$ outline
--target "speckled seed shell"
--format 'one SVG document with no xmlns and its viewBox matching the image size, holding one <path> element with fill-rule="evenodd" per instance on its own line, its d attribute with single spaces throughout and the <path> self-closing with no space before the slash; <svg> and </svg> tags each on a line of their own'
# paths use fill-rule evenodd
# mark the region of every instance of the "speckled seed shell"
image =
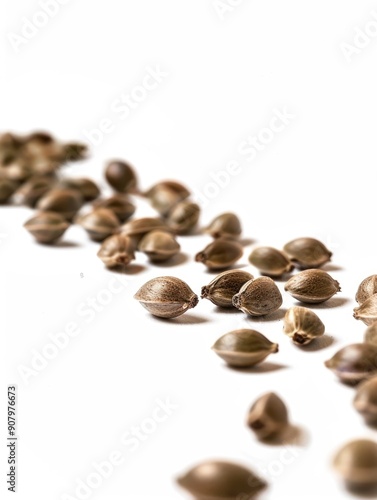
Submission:
<svg viewBox="0 0 377 500">
<path fill-rule="evenodd" d="M 377 346 L 372 344 L 360 343 L 348 345 L 341 349 L 329 360 L 325 362 L 325 366 L 333 371 L 339 378 L 343 382 L 351 384 L 355 384 L 377 373 Z"/>
<path fill-rule="evenodd" d="M 238 238 L 242 231 L 241 224 L 239 218 L 235 214 L 231 213 L 223 213 L 212 220 L 210 224 L 205 228 L 205 232 L 211 235 L 212 237 L 217 238 L 223 237 L 228 238 Z"/>
<path fill-rule="evenodd" d="M 233 296 L 232 302 L 235 307 L 252 316 L 260 316 L 269 314 L 277 310 L 281 306 L 283 301 L 281 293 L 273 280 L 268 277 L 259 277 L 259 278 L 246 282 L 241 288 L 239 292 Z"/>
<path fill-rule="evenodd" d="M 355 298 L 356 302 L 360 305 L 364 303 L 368 298 L 377 293 L 377 274 L 368 277 L 363 280 L 360 284 L 357 291 Z"/>
<path fill-rule="evenodd" d="M 173 235 L 171 233 L 164 231 L 156 230 L 148 233 L 141 239 L 138 246 L 138 250 L 146 254 L 152 262 L 161 262 L 170 259 L 180 251 L 180 246 Z"/>
<path fill-rule="evenodd" d="M 273 277 L 279 277 L 286 273 L 290 272 L 293 268 L 293 266 L 287 256 L 279 250 L 272 247 L 257 247 L 252 251 L 249 257 L 249 262 L 257 268 L 262 275 Z"/>
<path fill-rule="evenodd" d="M 298 306 L 289 308 L 284 316 L 283 327 L 284 333 L 290 337 L 296 345 L 305 345 L 309 343 L 314 339 L 323 335 L 325 331 L 325 326 L 320 319 L 314 312 L 307 308 Z"/>
<path fill-rule="evenodd" d="M 368 439 L 360 439 L 349 442 L 338 451 L 333 460 L 333 464 L 336 470 L 346 482 L 353 486 L 374 485 L 377 483 L 377 443 Z"/>
<path fill-rule="evenodd" d="M 332 254 L 323 243 L 316 239 L 307 237 L 303 237 L 292 240 L 284 246 L 284 250 L 290 258 L 293 264 L 300 269 L 304 269 L 317 268 L 330 261 Z"/>
<path fill-rule="evenodd" d="M 77 223 L 81 225 L 87 232 L 90 238 L 94 241 L 101 242 L 109 236 L 115 233 L 119 226 L 119 221 L 115 215 L 111 210 L 103 208 L 98 208 L 87 214 L 77 218 Z"/>
<path fill-rule="evenodd" d="M 259 439 L 267 439 L 279 435 L 288 426 L 288 412 L 285 403 L 274 393 L 270 392 L 263 395 L 256 400 L 250 409 L 247 419 L 247 425 L 252 429 Z"/>
<path fill-rule="evenodd" d="M 116 234 L 111 236 L 110 236 L 103 241 L 97 255 L 104 263 L 109 268 L 119 267 L 128 265 L 131 261 L 135 259 L 133 242 L 130 237 L 123 234 Z"/>
<path fill-rule="evenodd" d="M 354 315 L 353 313 L 354 318 L 362 321 L 368 326 L 372 324 L 377 321 L 377 294 L 374 294 L 366 300 L 358 307 L 354 309 Z"/>
<path fill-rule="evenodd" d="M 69 226 L 69 224 L 64 217 L 59 214 L 52 212 L 40 212 L 26 222 L 24 226 L 34 237 L 38 242 L 46 244 L 53 243 L 61 237 Z"/>
<path fill-rule="evenodd" d="M 238 367 L 248 367 L 253 366 L 263 361 L 269 354 L 278 352 L 278 344 L 270 342 L 267 338 L 256 330 L 246 329 L 241 329 L 229 332 L 218 339 L 212 347 L 215 353 L 223 359 L 228 365 Z"/>
<path fill-rule="evenodd" d="M 364 334 L 364 342 L 373 344 L 377 345 L 377 321 L 375 321 L 367 328 Z"/>
<path fill-rule="evenodd" d="M 207 246 L 200 252 L 196 254 L 195 259 L 197 262 L 201 262 L 210 269 L 226 269 L 236 262 L 243 255 L 243 249 L 241 245 L 235 242 L 222 238 L 218 238 Z"/>
<path fill-rule="evenodd" d="M 353 402 L 355 409 L 362 414 L 364 418 L 367 423 L 375 425 L 377 422 L 377 376 L 374 376 L 359 385 Z"/>
<path fill-rule="evenodd" d="M 214 305 L 221 307 L 234 307 L 232 301 L 233 296 L 235 295 L 246 282 L 252 280 L 253 276 L 249 273 L 241 270 L 227 270 L 215 277 L 207 286 L 203 286 L 201 290 L 201 298 L 210 300 Z"/>
<path fill-rule="evenodd" d="M 195 498 L 199 500 L 245 500 L 253 498 L 268 485 L 251 471 L 239 465 L 233 463 L 221 461 L 206 461 L 194 467 L 177 479 L 177 483 L 191 494 Z"/>
<path fill-rule="evenodd" d="M 165 318 L 173 318 L 181 315 L 191 308 L 194 308 L 198 302 L 198 297 L 185 282 L 175 277 L 167 276 L 162 276 L 149 281 L 142 286 L 133 297 L 154 316 Z"/>
<path fill-rule="evenodd" d="M 290 278 L 285 285 L 284 289 L 292 295 L 296 299 L 304 303 L 321 303 L 331 298 L 335 294 L 341 290 L 339 283 L 335 280 L 325 271 L 317 269 L 307 269 L 309 270 L 302 271 Z"/>
</svg>

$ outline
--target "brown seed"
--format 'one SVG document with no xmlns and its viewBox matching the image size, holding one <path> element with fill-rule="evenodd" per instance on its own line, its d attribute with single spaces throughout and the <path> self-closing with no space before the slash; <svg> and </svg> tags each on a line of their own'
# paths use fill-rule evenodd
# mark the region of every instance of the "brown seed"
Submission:
<svg viewBox="0 0 377 500">
<path fill-rule="evenodd" d="M 377 275 L 371 275 L 363 280 L 360 284 L 357 291 L 355 298 L 359 305 L 363 304 L 368 298 L 377 293 Z"/>
<path fill-rule="evenodd" d="M 326 301 L 339 291 L 341 291 L 341 289 L 338 282 L 331 277 L 327 272 L 317 269 L 309 269 L 300 272 L 289 279 L 284 287 L 293 297 L 302 302 L 307 303 L 320 303 Z"/>
<path fill-rule="evenodd" d="M 250 255 L 249 258 L 250 263 L 258 269 L 262 275 L 273 277 L 281 277 L 284 273 L 288 273 L 294 268 L 287 256 L 282 252 L 272 247 L 260 247 L 253 250 Z"/>
<path fill-rule="evenodd" d="M 221 307 L 234 307 L 232 301 L 233 296 L 237 293 L 246 282 L 253 279 L 253 277 L 250 273 L 240 270 L 227 270 L 215 277 L 207 286 L 203 286 L 201 290 L 201 298 L 210 300 L 214 305 Z"/>
<path fill-rule="evenodd" d="M 20 150 L 23 144 L 23 138 L 14 134 L 10 133 L 5 133 L 0 135 L 0 163 L 2 166 L 6 166 L 14 162 L 17 158 Z"/>
<path fill-rule="evenodd" d="M 377 321 L 374 321 L 366 330 L 364 336 L 364 342 L 369 343 L 376 344 L 377 346 Z"/>
<path fill-rule="evenodd" d="M 293 264 L 300 269 L 318 268 L 327 262 L 331 259 L 332 254 L 321 241 L 313 238 L 304 237 L 298 238 L 291 241 L 284 246 L 284 250 L 290 258 Z"/>
<path fill-rule="evenodd" d="M 126 194 L 118 193 L 108 198 L 96 200 L 93 204 L 93 208 L 106 208 L 112 210 L 119 220 L 122 223 L 129 219 L 134 213 L 136 209 L 135 205 L 131 202 Z"/>
<path fill-rule="evenodd" d="M 168 180 L 159 182 L 153 186 L 143 194 L 148 198 L 155 210 L 157 210 L 160 215 L 166 216 L 177 203 L 187 198 L 190 194 L 187 188 L 178 182 Z"/>
<path fill-rule="evenodd" d="M 251 471 L 237 464 L 217 460 L 215 461 L 207 461 L 195 466 L 183 475 L 177 479 L 177 483 L 191 494 L 195 498 L 199 500 L 248 500 L 253 498 L 261 491 L 266 488 L 267 483 L 262 480 Z"/>
<path fill-rule="evenodd" d="M 249 411 L 247 419 L 247 424 L 255 433 L 259 439 L 263 440 L 279 436 L 288 426 L 288 412 L 286 406 L 279 396 L 278 397 L 275 393 L 269 392 L 258 398 L 254 403 Z"/>
<path fill-rule="evenodd" d="M 356 410 L 362 414 L 367 424 L 375 425 L 377 422 L 377 376 L 375 376 L 365 381 L 358 386 L 356 394 L 353 403 Z"/>
<path fill-rule="evenodd" d="M 341 349 L 329 360 L 325 362 L 325 366 L 333 371 L 339 378 L 343 382 L 351 384 L 355 384 L 377 373 L 377 346 L 372 344 L 360 343 L 348 345 Z"/>
<path fill-rule="evenodd" d="M 159 230 L 155 230 L 146 234 L 139 243 L 138 250 L 145 253 L 152 262 L 161 262 L 170 259 L 180 251 L 180 246 L 173 235 L 168 232 Z"/>
<path fill-rule="evenodd" d="M 290 337 L 296 345 L 307 345 L 313 340 L 323 335 L 325 331 L 325 326 L 316 314 L 308 308 L 296 306 L 287 310 L 284 319 L 283 327 L 284 333 Z"/>
<path fill-rule="evenodd" d="M 169 276 L 163 276 L 152 279 L 143 285 L 133 297 L 140 302 L 142 306 L 146 308 L 152 315 L 163 318 L 174 318 L 184 314 L 187 310 L 196 306 L 198 302 L 198 297 L 187 284 L 178 278 Z"/>
<path fill-rule="evenodd" d="M 64 233 L 69 226 L 69 224 L 64 217 L 57 213 L 51 212 L 40 212 L 25 223 L 24 226 L 34 237 L 39 243 L 49 244 L 57 241 Z"/>
<path fill-rule="evenodd" d="M 242 329 L 229 332 L 218 339 L 212 347 L 216 354 L 226 361 L 227 365 L 238 367 L 251 367 L 263 361 L 269 354 L 278 352 L 278 344 L 270 342 L 267 338 L 256 330 L 246 329 Z"/>
<path fill-rule="evenodd" d="M 129 237 L 123 234 L 114 234 L 114 235 L 107 237 L 103 242 L 97 254 L 99 258 L 103 261 L 107 268 L 123 267 L 127 265 L 133 260 L 135 259 L 133 242 Z"/>
<path fill-rule="evenodd" d="M 374 487 L 377 483 L 377 443 L 368 439 L 360 439 L 349 442 L 338 451 L 333 460 L 333 465 L 346 483 L 351 489 L 368 488 Z"/>
<path fill-rule="evenodd" d="M 12 196 L 13 195 L 17 188 L 17 183 L 8 179 L 4 177 L 0 177 L 0 203 L 6 203 Z"/>
<path fill-rule="evenodd" d="M 246 282 L 241 288 L 237 294 L 235 294 L 232 300 L 233 305 L 244 312 L 252 316 L 260 316 L 269 314 L 277 310 L 282 304 L 283 300 L 280 292 L 274 281 L 268 277 L 260 277 L 256 279 Z"/>
<path fill-rule="evenodd" d="M 95 199 L 100 195 L 100 191 L 98 187 L 95 182 L 90 179 L 86 178 L 64 178 L 59 181 L 59 187 L 61 188 L 77 190 L 85 201 L 91 201 Z"/>
<path fill-rule="evenodd" d="M 119 227 L 119 222 L 116 216 L 111 210 L 103 208 L 98 208 L 87 214 L 77 218 L 76 222 L 82 226 L 87 232 L 90 238 L 94 241 L 100 242 L 116 232 Z"/>
<path fill-rule="evenodd" d="M 15 198 L 17 203 L 31 207 L 34 207 L 40 198 L 51 189 L 57 182 L 55 176 L 33 176 L 26 182 L 21 185 L 17 190 L 15 194 Z"/>
<path fill-rule="evenodd" d="M 161 230 L 168 231 L 169 229 L 164 221 L 158 218 L 145 217 L 145 218 L 134 219 L 124 224 L 120 227 L 120 232 L 129 236 L 133 238 L 136 246 L 137 246 L 143 237 L 148 233 L 153 230 Z"/>
<path fill-rule="evenodd" d="M 118 160 L 114 160 L 109 162 L 105 168 L 105 176 L 108 183 L 118 192 L 122 192 L 122 193 L 135 191 L 137 184 L 137 178 L 133 167 L 129 164 L 123 161 Z"/>
<path fill-rule="evenodd" d="M 241 245 L 233 241 L 222 238 L 218 238 L 207 246 L 200 252 L 196 254 L 195 259 L 197 262 L 201 262 L 210 269 L 224 269 L 229 267 L 237 261 L 243 255 L 243 249 Z"/>
<path fill-rule="evenodd" d="M 377 321 L 377 294 L 374 294 L 366 300 L 358 307 L 354 308 L 354 313 L 353 315 L 355 319 L 361 320 L 368 326 L 372 324 Z"/>
<path fill-rule="evenodd" d="M 186 200 L 178 203 L 174 206 L 168 214 L 166 220 L 169 227 L 177 234 L 187 234 L 191 232 L 196 226 L 198 222 L 200 214 L 200 207 L 195 203 Z"/>
<path fill-rule="evenodd" d="M 87 157 L 88 149 L 87 145 L 80 143 L 74 142 L 70 142 L 62 145 L 62 150 L 61 155 L 62 163 L 78 161 L 85 159 Z"/>
<path fill-rule="evenodd" d="M 205 232 L 211 235 L 212 237 L 217 238 L 223 237 L 228 238 L 238 238 L 242 232 L 240 220 L 235 214 L 231 213 L 223 213 L 212 220 L 212 222 L 205 228 Z"/>
<path fill-rule="evenodd" d="M 40 198 L 37 203 L 37 209 L 44 211 L 51 211 L 59 213 L 69 221 L 72 220 L 75 215 L 81 207 L 83 202 L 81 195 L 76 190 L 62 189 L 51 189 Z"/>
</svg>

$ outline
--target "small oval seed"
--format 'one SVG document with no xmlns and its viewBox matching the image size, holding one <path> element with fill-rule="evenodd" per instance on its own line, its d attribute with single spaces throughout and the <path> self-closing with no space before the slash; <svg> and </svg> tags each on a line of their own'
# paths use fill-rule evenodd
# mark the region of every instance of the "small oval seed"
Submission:
<svg viewBox="0 0 377 500">
<path fill-rule="evenodd" d="M 144 194 L 149 200 L 157 212 L 161 215 L 166 216 L 173 207 L 179 202 L 187 198 L 190 194 L 188 189 L 180 183 L 168 180 L 159 182 L 153 186 L 147 191 Z"/>
<path fill-rule="evenodd" d="M 48 244 L 56 242 L 64 233 L 69 226 L 69 224 L 65 218 L 59 214 L 54 212 L 40 212 L 25 223 L 24 226 L 34 237 L 39 243 Z"/>
<path fill-rule="evenodd" d="M 165 231 L 155 230 L 146 234 L 139 243 L 138 250 L 146 254 L 151 262 L 161 262 L 170 259 L 180 251 L 180 246 L 173 235 Z"/>
<path fill-rule="evenodd" d="M 116 216 L 111 210 L 103 208 L 98 208 L 87 214 L 77 218 L 76 222 L 82 226 L 87 232 L 90 238 L 94 241 L 100 242 L 109 236 L 115 233 L 119 226 L 119 222 Z"/>
<path fill-rule="evenodd" d="M 37 205 L 38 210 L 55 212 L 60 214 L 69 221 L 72 220 L 75 215 L 81 207 L 83 203 L 82 195 L 75 190 L 53 188 L 42 196 L 38 201 L 36 207 Z"/>
<path fill-rule="evenodd" d="M 249 273 L 241 270 L 227 270 L 215 277 L 207 286 L 203 286 L 201 290 L 201 299 L 205 298 L 209 300 L 218 307 L 234 307 L 232 301 L 233 296 L 238 293 L 241 287 L 248 281 L 252 280 L 253 276 Z"/>
<path fill-rule="evenodd" d="M 377 346 L 372 344 L 360 343 L 347 346 L 341 349 L 329 360 L 325 362 L 325 366 L 333 371 L 339 378 L 343 382 L 350 384 L 355 384 L 377 373 Z"/>
<path fill-rule="evenodd" d="M 135 258 L 134 251 L 134 245 L 132 239 L 124 234 L 114 234 L 114 235 L 107 237 L 102 243 L 97 255 L 104 263 L 109 268 L 125 267 L 127 265 Z"/>
<path fill-rule="evenodd" d="M 178 203 L 174 206 L 168 214 L 166 220 L 169 227 L 177 234 L 188 234 L 194 229 L 198 222 L 200 214 L 200 207 L 195 203 L 186 200 Z"/>
<path fill-rule="evenodd" d="M 325 326 L 316 314 L 308 308 L 297 306 L 288 309 L 284 317 L 283 327 L 284 333 L 290 337 L 296 345 L 306 345 L 314 339 L 323 335 L 325 331 Z"/>
<path fill-rule="evenodd" d="M 377 443 L 368 439 L 360 439 L 349 442 L 338 451 L 333 460 L 333 464 L 338 473 L 340 474 L 349 487 L 353 488 L 366 487 L 371 487 L 377 484 Z"/>
<path fill-rule="evenodd" d="M 252 316 L 260 316 L 269 314 L 279 309 L 283 301 L 281 293 L 273 280 L 268 277 L 258 277 L 260 278 L 246 282 L 241 288 L 238 293 L 234 295 L 232 302 L 235 307 Z"/>
<path fill-rule="evenodd" d="M 218 238 L 207 246 L 200 252 L 196 254 L 195 259 L 197 262 L 201 262 L 209 268 L 207 269 L 226 269 L 236 262 L 243 255 L 243 249 L 241 245 L 235 242 L 222 238 Z"/>
<path fill-rule="evenodd" d="M 332 254 L 321 241 L 313 238 L 303 237 L 292 240 L 284 246 L 284 250 L 290 258 L 293 264 L 300 269 L 304 269 L 317 268 L 330 261 Z"/>
<path fill-rule="evenodd" d="M 325 271 L 317 269 L 307 269 L 309 270 L 302 271 L 290 278 L 285 285 L 284 289 L 288 292 L 295 298 L 300 301 L 306 303 L 320 303 L 325 301 L 341 290 L 339 283 L 335 280 Z"/>
<path fill-rule="evenodd" d="M 258 247 L 253 250 L 250 255 L 249 258 L 250 263 L 258 269 L 262 275 L 273 277 L 279 277 L 286 273 L 288 273 L 294 268 L 287 256 L 282 252 L 272 247 Z"/>
<path fill-rule="evenodd" d="M 259 439 L 263 440 L 278 436 L 288 427 L 288 411 L 286 406 L 279 396 L 274 393 L 270 392 L 263 395 L 256 400 L 250 409 L 247 419 L 247 424 L 255 433 Z"/>
<path fill-rule="evenodd" d="M 235 214 L 231 213 L 223 213 L 212 220 L 210 224 L 205 228 L 205 232 L 216 238 L 224 237 L 233 239 L 239 237 L 242 231 L 241 224 L 239 218 Z"/>
</svg>

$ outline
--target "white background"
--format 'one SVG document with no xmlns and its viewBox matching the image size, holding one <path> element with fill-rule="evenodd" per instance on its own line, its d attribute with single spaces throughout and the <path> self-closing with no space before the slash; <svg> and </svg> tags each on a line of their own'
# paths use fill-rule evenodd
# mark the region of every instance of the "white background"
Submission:
<svg viewBox="0 0 377 500">
<path fill-rule="evenodd" d="M 91 297 L 97 297 L 118 275 L 106 270 L 96 255 L 98 247 L 77 227 L 69 228 L 60 247 L 49 248 L 36 245 L 21 226 L 33 211 L 19 207 L 0 207 L 1 332 L 6 341 L 6 372 L 2 386 L 19 384 L 19 473 L 18 498 L 46 500 L 76 498 L 77 480 L 84 480 L 116 449 L 125 461 L 87 497 L 101 500 L 189 498 L 175 485 L 174 478 L 198 462 L 211 458 L 232 460 L 260 472 L 270 485 L 260 499 L 352 499 L 331 469 L 331 459 L 338 447 L 355 437 L 377 437 L 376 431 L 367 427 L 352 406 L 354 390 L 340 384 L 322 363 L 345 344 L 361 341 L 365 326 L 353 319 L 354 295 L 360 280 L 376 272 L 375 206 L 377 40 L 372 38 L 347 59 L 341 44 L 354 44 L 355 29 L 372 21 L 376 2 L 340 0 L 315 2 L 243 0 L 220 16 L 211 0 L 69 1 L 16 52 L 8 39 L 11 33 L 20 35 L 26 18 L 30 20 L 41 9 L 37 1 L 4 1 L 2 20 L 2 91 L 0 95 L 2 129 L 25 133 L 35 129 L 47 129 L 63 140 L 85 140 L 85 131 L 97 129 L 102 119 L 111 119 L 113 128 L 92 150 L 90 160 L 67 168 L 67 175 L 89 175 L 102 182 L 103 162 L 112 157 L 124 158 L 135 164 L 143 190 L 160 179 L 177 178 L 199 193 L 213 193 L 203 206 L 202 225 L 221 212 L 233 210 L 241 217 L 245 236 L 255 243 L 280 247 L 292 238 L 305 235 L 320 238 L 334 253 L 332 263 L 324 267 L 342 285 L 342 293 L 315 310 L 326 325 L 327 340 L 321 349 L 298 349 L 282 333 L 281 315 L 256 321 L 240 313 L 220 312 L 207 300 L 177 320 L 161 321 L 153 318 L 131 297 L 146 280 L 159 275 L 172 275 L 185 279 L 196 293 L 213 278 L 192 256 L 211 240 L 205 236 L 179 238 L 187 261 L 171 267 L 149 265 L 141 253 L 127 275 L 128 284 L 89 323 L 76 311 Z M 261 445 L 244 425 L 247 411 L 259 394 L 275 390 L 288 405 L 293 423 L 300 427 L 305 441 L 282 455 L 283 448 Z M 228 368 L 209 348 L 220 335 L 239 327 L 253 327 L 280 344 L 280 350 L 256 370 L 236 371 Z M 72 321 L 80 327 L 80 333 L 45 368 L 25 382 L 20 375 L 20 365 L 31 367 L 32 357 Z M 133 452 L 122 442 L 122 435 L 151 416 L 158 400 L 168 399 L 178 408 Z M 123 120 L 111 104 L 143 81 L 148 67 L 157 67 L 168 75 Z M 251 161 L 239 151 L 240 144 L 267 127 L 277 108 L 295 116 Z M 225 169 L 230 162 L 238 162 L 237 174 L 215 192 L 208 187 L 214 173 Z M 257 275 L 248 263 L 249 245 L 240 264 Z M 282 312 L 295 303 L 285 292 Z M 141 203 L 137 215 L 153 214 L 150 208 Z M 1 456 L 6 462 L 5 436 Z M 1 488 L 5 492 L 5 463 Z"/>
</svg>

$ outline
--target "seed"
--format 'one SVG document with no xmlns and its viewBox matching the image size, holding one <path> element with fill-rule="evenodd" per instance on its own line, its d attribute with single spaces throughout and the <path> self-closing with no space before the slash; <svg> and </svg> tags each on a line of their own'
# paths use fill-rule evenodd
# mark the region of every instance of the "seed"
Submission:
<svg viewBox="0 0 377 500">
<path fill-rule="evenodd" d="M 23 205 L 26 205 L 30 207 L 34 207 L 40 198 L 52 188 L 56 183 L 56 178 L 53 176 L 33 176 L 26 182 L 22 184 L 15 194 L 15 198 L 17 202 Z"/>
<path fill-rule="evenodd" d="M 123 161 L 116 160 L 109 162 L 105 168 L 105 176 L 108 183 L 118 192 L 129 192 L 134 191 L 137 185 L 137 180 L 135 172 L 131 165 Z"/>
<path fill-rule="evenodd" d="M 374 294 L 366 300 L 358 307 L 354 309 L 354 315 L 353 313 L 354 318 L 362 320 L 368 326 L 372 324 L 377 321 L 377 294 Z"/>
<path fill-rule="evenodd" d="M 272 247 L 259 247 L 252 251 L 249 257 L 249 262 L 259 270 L 261 274 L 272 277 L 279 277 L 285 273 L 289 272 L 294 268 L 287 256 L 282 252 Z"/>
<path fill-rule="evenodd" d="M 86 145 L 81 143 L 72 142 L 63 144 L 61 158 L 62 156 L 63 163 L 70 162 L 79 161 L 85 159 L 87 155 L 88 149 Z"/>
<path fill-rule="evenodd" d="M 280 434 L 288 427 L 288 412 L 286 406 L 279 396 L 278 397 L 275 393 L 269 392 L 258 398 L 252 406 L 247 417 L 247 425 L 254 431 L 258 438 L 262 440 L 278 436 Z"/>
<path fill-rule="evenodd" d="M 144 193 L 151 203 L 154 208 L 159 212 L 159 214 L 164 216 L 168 214 L 171 209 L 179 202 L 187 198 L 190 194 L 187 188 L 181 184 L 175 181 L 171 181 L 162 181 L 156 184 Z"/>
<path fill-rule="evenodd" d="M 96 200 L 93 204 L 93 208 L 106 208 L 112 210 L 119 220 L 120 222 L 124 222 L 130 218 L 134 213 L 136 209 L 135 205 L 131 202 L 126 194 L 118 193 L 108 198 Z"/>
<path fill-rule="evenodd" d="M 247 281 L 252 280 L 253 276 L 249 273 L 241 270 L 229 270 L 223 272 L 213 279 L 207 286 L 203 286 L 201 290 L 201 298 L 210 300 L 214 305 L 221 307 L 233 307 L 232 300 L 233 297 Z"/>
<path fill-rule="evenodd" d="M 4 177 L 0 177 L 0 203 L 4 203 L 8 201 L 16 190 L 17 188 L 17 183 Z"/>
<path fill-rule="evenodd" d="M 363 280 L 360 284 L 357 291 L 355 298 L 359 305 L 363 304 L 366 300 L 376 293 L 377 293 L 377 275 L 371 275 Z"/>
<path fill-rule="evenodd" d="M 377 345 L 362 343 L 347 345 L 347 346 L 341 349 L 329 360 L 325 362 L 325 366 L 333 371 L 339 378 L 343 382 L 351 384 L 355 384 L 377 373 Z"/>
<path fill-rule="evenodd" d="M 129 236 L 133 238 L 136 246 L 146 234 L 153 230 L 163 230 L 167 231 L 169 230 L 164 221 L 158 218 L 145 217 L 145 218 L 134 219 L 124 224 L 120 227 L 120 232 Z"/>
<path fill-rule="evenodd" d="M 331 259 L 332 254 L 321 241 L 313 238 L 303 237 L 292 240 L 284 246 L 284 250 L 288 255 L 293 263 L 300 269 L 307 269 L 320 267 Z"/>
<path fill-rule="evenodd" d="M 76 190 L 62 189 L 52 189 L 46 193 L 38 200 L 37 205 L 38 210 L 45 211 L 51 211 L 59 213 L 70 222 L 81 207 L 83 201 L 81 195 Z"/>
<path fill-rule="evenodd" d="M 170 211 L 167 216 L 167 223 L 170 228 L 177 234 L 188 234 L 194 229 L 198 222 L 200 214 L 200 207 L 195 203 L 186 200 L 177 203 Z"/>
<path fill-rule="evenodd" d="M 5 168 L 1 168 L 0 173 L 8 179 L 15 182 L 20 184 L 26 181 L 33 176 L 33 171 L 31 167 L 22 163 L 16 163 L 8 164 Z"/>
<path fill-rule="evenodd" d="M 183 488 L 187 490 L 193 497 L 199 500 L 248 500 L 255 497 L 260 491 L 266 488 L 267 483 L 262 480 L 251 471 L 237 464 L 223 461 L 207 461 L 199 464 L 194 467 L 177 479 L 177 483 Z"/>
<path fill-rule="evenodd" d="M 336 293 L 341 290 L 339 283 L 335 280 L 325 271 L 316 269 L 308 269 L 293 276 L 288 280 L 284 288 L 296 299 L 305 303 L 320 303 L 325 301 L 332 297 Z"/>
<path fill-rule="evenodd" d="M 27 221 L 24 226 L 34 237 L 38 242 L 46 244 L 53 243 L 61 237 L 69 226 L 69 224 L 64 217 L 57 213 L 45 211 L 47 212 L 41 212 L 36 215 Z"/>
<path fill-rule="evenodd" d="M 349 487 L 354 488 L 374 487 L 377 483 L 377 443 L 368 439 L 359 439 L 350 442 L 345 445 L 338 451 L 333 460 L 333 464 L 335 468 L 345 481 Z"/>
<path fill-rule="evenodd" d="M 211 235 L 212 237 L 217 238 L 223 237 L 228 238 L 238 238 L 242 231 L 240 220 L 235 214 L 231 213 L 223 213 L 212 220 L 212 222 L 205 228 L 205 232 Z"/>
<path fill-rule="evenodd" d="M 366 330 L 364 336 L 364 342 L 373 344 L 377 345 L 377 321 L 374 321 Z"/>
<path fill-rule="evenodd" d="M 369 424 L 375 425 L 377 422 L 377 375 L 365 381 L 359 385 L 353 403 L 356 410 L 362 414 L 366 422 Z"/>
<path fill-rule="evenodd" d="M 135 258 L 134 251 L 134 246 L 131 238 L 123 234 L 116 234 L 106 238 L 103 242 L 97 254 L 98 256 L 108 268 L 123 267 L 129 264 Z"/>
<path fill-rule="evenodd" d="M 229 267 L 237 261 L 243 255 L 243 249 L 241 245 L 235 242 L 223 238 L 219 238 L 208 245 L 200 252 L 196 254 L 195 259 L 197 262 L 201 262 L 209 268 L 207 269 L 224 269 Z"/>
<path fill-rule="evenodd" d="M 159 230 L 155 230 L 146 234 L 139 243 L 138 250 L 145 253 L 152 262 L 160 262 L 168 260 L 180 251 L 180 246 L 173 235 L 168 232 Z"/>
<path fill-rule="evenodd" d="M 95 199 L 100 195 L 100 191 L 98 187 L 95 182 L 90 179 L 86 178 L 64 178 L 59 181 L 59 187 L 68 189 L 72 189 L 77 190 L 85 201 L 91 201 Z"/>
<path fill-rule="evenodd" d="M 103 208 L 98 208 L 87 214 L 77 218 L 76 222 L 82 226 L 87 232 L 90 238 L 94 241 L 101 242 L 109 236 L 113 234 L 117 230 L 119 226 L 119 222 L 116 216 L 111 210 Z"/>
<path fill-rule="evenodd" d="M 308 308 L 296 306 L 287 310 L 284 319 L 283 329 L 285 334 L 291 338 L 296 345 L 307 345 L 314 339 L 323 335 L 325 331 L 325 326 L 316 314 Z"/>
<path fill-rule="evenodd" d="M 235 307 L 252 316 L 259 316 L 266 315 L 275 311 L 281 306 L 283 301 L 281 293 L 273 280 L 268 277 L 260 277 L 254 280 L 250 280 L 243 285 L 237 294 L 233 296 L 232 302 Z"/>
<path fill-rule="evenodd" d="M 152 315 L 163 318 L 174 318 L 181 315 L 191 308 L 194 308 L 198 302 L 198 297 L 185 282 L 175 277 L 167 276 L 161 276 L 153 279 L 145 283 L 133 297 L 140 302 L 142 306 L 146 308 Z"/>
<path fill-rule="evenodd" d="M 218 339 L 212 347 L 216 354 L 226 361 L 227 365 L 238 367 L 248 367 L 253 366 L 263 361 L 269 354 L 278 352 L 278 344 L 270 342 L 266 337 L 257 331 L 249 329 L 241 329 L 229 332 Z"/>
<path fill-rule="evenodd" d="M 23 138 L 14 134 L 9 133 L 5 133 L 0 135 L 0 165 L 6 166 L 10 164 L 15 161 L 18 155 L 23 143 Z"/>
</svg>

